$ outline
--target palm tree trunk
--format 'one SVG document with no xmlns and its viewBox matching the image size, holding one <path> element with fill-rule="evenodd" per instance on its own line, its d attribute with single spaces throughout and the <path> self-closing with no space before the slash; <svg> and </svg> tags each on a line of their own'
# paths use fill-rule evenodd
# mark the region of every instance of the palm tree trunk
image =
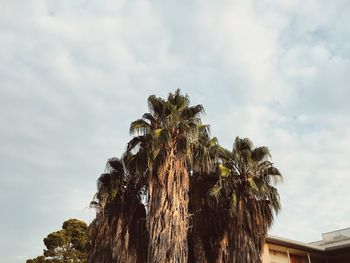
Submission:
<svg viewBox="0 0 350 263">
<path fill-rule="evenodd" d="M 148 182 L 148 218 L 147 223 L 149 234 L 148 263 L 187 263 L 188 257 L 188 246 L 187 242 L 188 222 L 188 203 L 189 181 L 189 175 L 183 159 L 176 159 L 172 151 L 159 173 L 155 176 L 150 176 Z"/>
<path fill-rule="evenodd" d="M 128 262 L 143 263 L 146 256 L 147 240 L 144 221 L 145 215 L 145 210 L 142 204 L 137 204 L 132 213 L 126 213 L 120 210 L 110 207 L 108 213 L 99 213 L 90 228 L 90 237 L 91 245 L 89 253 L 89 258 L 88 262 L 93 263 L 121 263 Z M 118 204 L 114 204 L 115 207 Z"/>
</svg>

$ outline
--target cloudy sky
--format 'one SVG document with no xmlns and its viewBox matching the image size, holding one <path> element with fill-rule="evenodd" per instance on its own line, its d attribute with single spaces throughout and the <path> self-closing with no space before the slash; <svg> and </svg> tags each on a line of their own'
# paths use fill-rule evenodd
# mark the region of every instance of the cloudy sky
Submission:
<svg viewBox="0 0 350 263">
<path fill-rule="evenodd" d="M 235 136 L 250 137 L 256 145 L 267 145 L 271 150 L 274 164 L 284 173 L 285 182 L 280 187 L 283 209 L 271 230 L 272 234 L 307 242 L 321 239 L 320 233 L 350 226 L 350 160 L 350 88 L 350 5 L 348 0 L 267 0 L 195 1 L 107 0 L 103 1 L 81 0 L 0 0 L 0 128 L 0 198 L 2 205 L 0 217 L 0 263 L 19 263 L 40 254 L 43 248 L 42 239 L 50 232 L 59 229 L 64 220 L 74 217 L 90 222 L 95 213 L 87 207 L 96 189 L 96 179 L 103 170 L 107 158 L 121 155 L 129 138 L 128 130 L 130 122 L 139 117 L 147 110 L 146 99 L 151 93 L 163 97 L 178 88 L 189 95 L 193 104 L 202 103 L 206 110 L 205 122 L 211 124 L 212 135 L 218 137 L 221 144 L 231 149 Z"/>
</svg>

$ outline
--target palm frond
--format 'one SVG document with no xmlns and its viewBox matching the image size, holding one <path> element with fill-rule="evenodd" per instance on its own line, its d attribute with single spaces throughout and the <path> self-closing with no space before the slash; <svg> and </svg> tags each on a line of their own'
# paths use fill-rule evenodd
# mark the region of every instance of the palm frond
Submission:
<svg viewBox="0 0 350 263">
<path fill-rule="evenodd" d="M 139 119 L 137 120 L 132 122 L 130 126 L 130 130 L 129 133 L 132 134 L 138 133 L 139 134 L 148 134 L 151 130 L 151 125 L 144 120 L 143 119 Z"/>
<path fill-rule="evenodd" d="M 152 114 L 150 113 L 146 113 L 141 117 L 145 120 L 150 122 L 149 123 L 152 125 L 150 126 L 155 126 L 156 124 L 156 120 Z"/>
<path fill-rule="evenodd" d="M 251 157 L 252 156 L 253 161 L 259 162 L 266 158 L 271 157 L 268 147 L 264 146 L 256 148 L 252 151 Z"/>
<path fill-rule="evenodd" d="M 127 147 L 127 152 L 129 152 L 133 150 L 133 149 L 144 141 L 144 136 L 138 136 L 133 138 L 128 142 Z"/>
<path fill-rule="evenodd" d="M 181 114 L 183 118 L 184 118 L 188 119 L 193 118 L 199 115 L 204 113 L 204 108 L 201 104 L 195 106 L 189 107 L 184 109 Z"/>
<path fill-rule="evenodd" d="M 210 196 L 215 198 L 218 201 L 221 195 L 222 187 L 220 184 L 221 183 L 216 183 L 212 188 L 210 191 Z"/>
<path fill-rule="evenodd" d="M 219 146 L 218 153 L 219 157 L 224 160 L 228 160 L 233 159 L 233 155 L 231 151 L 230 153 L 230 151 L 226 149 L 221 146 Z"/>
<path fill-rule="evenodd" d="M 163 99 L 159 98 L 158 98 L 154 95 L 150 95 L 148 99 L 148 106 L 151 114 L 154 115 L 158 116 L 162 116 L 164 111 L 164 105 L 165 101 Z"/>
<path fill-rule="evenodd" d="M 251 151 L 252 147 L 253 149 L 253 143 L 249 140 L 251 139 L 246 138 L 242 139 L 238 137 L 236 137 L 234 145 L 234 149 L 237 151 L 242 151 L 246 150 Z"/>
<path fill-rule="evenodd" d="M 228 177 L 230 175 L 231 171 L 230 169 L 223 164 L 219 164 L 220 174 L 221 177 Z"/>
</svg>

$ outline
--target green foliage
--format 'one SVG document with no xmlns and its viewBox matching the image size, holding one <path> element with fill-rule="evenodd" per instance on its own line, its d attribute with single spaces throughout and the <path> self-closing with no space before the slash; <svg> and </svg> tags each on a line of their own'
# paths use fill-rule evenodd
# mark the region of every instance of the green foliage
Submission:
<svg viewBox="0 0 350 263">
<path fill-rule="evenodd" d="M 27 260 L 27 263 L 87 263 L 88 247 L 89 238 L 88 235 L 88 227 L 86 223 L 82 221 L 75 219 L 69 219 L 63 223 L 62 230 L 51 233 L 43 240 L 46 247 L 44 250 L 44 255 L 36 258 Z"/>
<path fill-rule="evenodd" d="M 128 143 L 127 152 L 135 151 L 138 152 L 140 157 L 140 152 L 146 154 L 147 164 L 148 168 L 153 171 L 158 175 L 158 180 L 163 181 L 160 177 L 161 171 L 171 151 L 176 157 L 185 161 L 189 165 L 194 165 L 198 164 L 198 159 L 205 161 L 197 155 L 203 153 L 199 151 L 200 139 L 209 133 L 209 126 L 201 124 L 200 114 L 204 112 L 203 105 L 190 106 L 189 96 L 181 94 L 180 89 L 175 92 L 169 94 L 167 100 L 157 97 L 153 95 L 148 98 L 149 112 L 144 114 L 141 119 L 132 122 L 130 128 L 130 134 L 140 136 L 136 136 Z M 194 151 L 196 152 L 197 158 L 194 158 Z"/>
</svg>

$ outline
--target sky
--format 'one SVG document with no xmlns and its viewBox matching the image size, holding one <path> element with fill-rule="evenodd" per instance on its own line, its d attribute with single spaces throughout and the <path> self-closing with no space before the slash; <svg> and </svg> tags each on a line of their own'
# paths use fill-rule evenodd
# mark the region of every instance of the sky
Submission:
<svg viewBox="0 0 350 263">
<path fill-rule="evenodd" d="M 321 233 L 350 226 L 350 161 L 350 87 L 350 2 L 341 0 L 264 0 L 198 1 L 104 0 L 100 1 L 84 0 L 0 0 L 0 199 L 2 206 L 0 217 L 0 263 L 19 263 L 41 254 L 44 247 L 42 240 L 47 234 L 60 228 L 64 220 L 75 217 L 90 223 L 96 213 L 88 207 L 96 190 L 96 180 L 103 171 L 107 158 L 122 155 L 129 137 L 129 124 L 147 111 L 147 97 L 153 94 L 163 97 L 179 88 L 190 96 L 191 104 L 202 104 L 207 112 L 202 121 L 211 125 L 211 133 L 224 146 L 231 149 L 235 136 L 249 137 L 256 146 L 268 145 L 272 154 L 272 161 L 283 173 L 284 183 L 279 186 L 283 208 L 269 234 L 306 242 L 321 240 Z"/>
</svg>

